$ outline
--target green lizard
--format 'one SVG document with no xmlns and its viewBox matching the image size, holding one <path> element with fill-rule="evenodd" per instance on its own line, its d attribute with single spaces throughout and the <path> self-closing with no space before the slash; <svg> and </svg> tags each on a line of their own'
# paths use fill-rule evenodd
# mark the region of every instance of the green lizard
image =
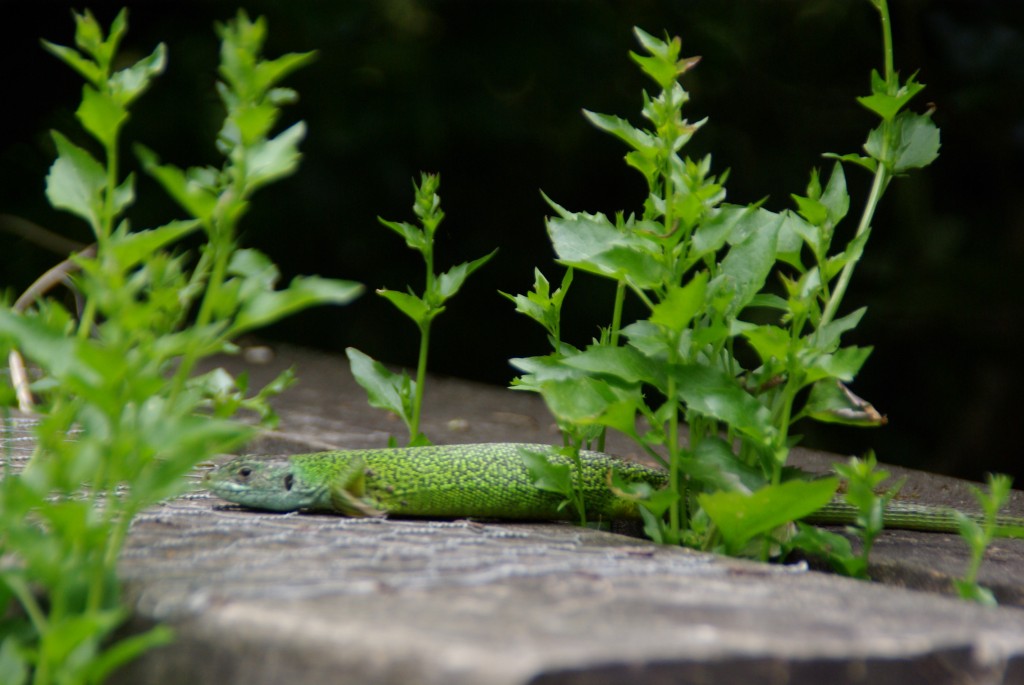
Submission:
<svg viewBox="0 0 1024 685">
<path fill-rule="evenodd" d="M 572 464 L 551 446 L 509 443 L 492 443 L 384 449 L 343 450 L 272 458 L 239 457 L 211 470 L 204 481 L 210 491 L 223 499 L 252 508 L 274 511 L 316 510 L 336 512 L 348 516 L 382 516 L 457 517 L 526 520 L 572 519 L 575 513 L 562 505 L 562 496 L 537 488 L 521 456 L 524 451 L 542 452 L 558 463 Z M 625 483 L 644 482 L 657 489 L 667 484 L 666 472 L 596 452 L 581 452 L 582 478 L 587 516 L 595 520 L 628 520 L 640 518 L 637 502 L 615 493 L 609 486 L 609 474 L 613 469 Z M 951 509 L 892 500 L 883 516 L 885 527 L 940 532 L 957 532 L 957 525 Z M 857 510 L 838 499 L 805 520 L 821 524 L 854 524 Z M 997 523 L 1001 536 L 1024 537 L 1024 518 L 1004 516 Z"/>
</svg>

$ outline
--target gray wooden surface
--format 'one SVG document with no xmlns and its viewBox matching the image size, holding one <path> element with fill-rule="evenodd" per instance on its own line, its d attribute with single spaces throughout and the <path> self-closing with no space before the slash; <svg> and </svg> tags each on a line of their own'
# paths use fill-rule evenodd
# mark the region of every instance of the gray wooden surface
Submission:
<svg viewBox="0 0 1024 685">
<path fill-rule="evenodd" d="M 898 586 L 948 591 L 948 576 L 962 573 L 967 555 L 957 536 L 886 532 L 879 541 L 873 571 L 892 585 L 853 581 L 793 566 L 772 566 L 727 559 L 567 525 L 456 521 L 356 520 L 323 515 L 257 513 L 235 508 L 198 491 L 145 512 L 134 524 L 120 567 L 135 609 L 134 627 L 166 620 L 179 631 L 175 644 L 150 653 L 114 678 L 116 683 L 178 684 L 502 683 L 1024 683 L 1024 613 L 1013 607 L 986 609 L 948 597 Z M 284 347 L 270 364 L 248 368 L 257 381 L 293 364 L 302 382 L 280 399 L 281 429 L 252 448 L 265 454 L 335 447 L 379 446 L 404 426 L 369 408 L 339 358 Z M 537 397 L 448 379 L 431 379 L 425 429 L 435 442 L 554 441 L 558 438 Z M 1024 543 L 1002 540 L 991 552 L 983 578 L 1006 601 L 1021 603 Z M 963 483 L 911 472 L 907 493 L 926 501 L 961 503 L 967 495 Z M 823 470 L 836 456 L 801 452 L 796 461 Z M 613 442 L 610 451 L 636 457 L 630 444 Z"/>
</svg>

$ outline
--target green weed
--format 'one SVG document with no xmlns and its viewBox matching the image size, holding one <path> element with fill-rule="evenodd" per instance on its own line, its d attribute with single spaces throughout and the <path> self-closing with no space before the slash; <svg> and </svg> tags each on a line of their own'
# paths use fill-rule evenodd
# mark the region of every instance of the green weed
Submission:
<svg viewBox="0 0 1024 685">
<path fill-rule="evenodd" d="M 445 310 L 446 302 L 458 292 L 468 277 L 493 257 L 496 251 L 470 262 L 459 264 L 442 273 L 434 273 L 434 236 L 444 217 L 438 193 L 441 178 L 437 175 L 422 174 L 420 184 L 414 184 L 415 198 L 413 209 L 420 223 L 419 228 L 407 222 L 395 222 L 379 218 L 380 223 L 402 237 L 408 247 L 421 253 L 425 263 L 426 278 L 422 296 L 410 290 L 405 292 L 382 289 L 376 291 L 414 322 L 419 332 L 420 341 L 416 377 L 413 381 L 405 371 L 395 373 L 352 346 L 346 350 L 354 377 L 367 393 L 370 405 L 388 411 L 403 419 L 409 432 L 409 445 L 429 444 L 429 439 L 419 430 L 429 350 L 431 324 L 434 319 Z"/>
<path fill-rule="evenodd" d="M 871 94 L 857 100 L 881 121 L 868 135 L 863 154 L 825 155 L 837 160 L 825 177 L 813 170 L 804 193 L 792 195 L 795 210 L 770 211 L 762 201 L 744 205 L 726 203 L 726 174 L 714 175 L 710 156 L 692 160 L 681 151 L 707 121 L 689 122 L 682 113 L 690 96 L 679 81 L 699 60 L 681 56 L 681 40 L 634 31 L 643 51 L 630 56 L 657 89 L 643 94 L 641 127 L 615 115 L 584 112 L 591 124 L 627 144 L 626 163 L 644 177 L 648 191 L 638 211 L 610 216 L 568 210 L 545 196 L 554 213 L 545 224 L 559 263 L 574 273 L 611 279 L 616 285 L 607 325 L 592 343 L 580 348 L 560 339 L 558 322 L 569 277 L 554 298 L 539 271 L 533 292 L 513 298 L 518 310 L 543 325 L 553 346 L 549 355 L 511 360 L 521 374 L 512 387 L 540 392 L 573 449 L 602 443 L 607 428 L 626 434 L 670 472 L 670 487 L 648 505 L 647 532 L 659 541 L 766 558 L 790 535 L 791 524 L 828 503 L 837 491 L 838 479 L 806 480 L 787 465 L 789 450 L 798 441 L 791 428 L 800 419 L 868 426 L 881 425 L 886 419 L 848 388 L 872 349 L 841 344 L 842 336 L 855 328 L 866 311 L 862 308 L 839 317 L 842 300 L 871 233 L 876 206 L 893 178 L 929 164 L 939 153 L 939 133 L 928 113 L 916 114 L 905 108 L 923 86 L 912 76 L 903 81 L 894 69 L 887 5 L 876 0 L 883 27 L 884 71 L 871 73 Z M 844 231 L 850 208 L 844 164 L 863 168 L 873 176 L 871 189 L 852 231 Z M 630 323 L 622 321 L 626 296 L 638 298 L 647 315 Z M 576 485 L 564 485 L 563 494 L 571 501 L 579 501 Z M 688 440 L 682 439 L 682 419 L 688 425 Z"/>
<path fill-rule="evenodd" d="M 168 54 L 163 44 L 138 62 L 115 71 L 119 45 L 127 29 L 127 14 L 122 10 L 106 33 L 90 13 L 76 14 L 75 48 L 44 42 L 44 46 L 86 80 L 76 117 L 91 140 L 82 145 L 56 130 L 52 135 L 57 154 L 46 181 L 46 194 L 52 206 L 80 217 L 92 228 L 96 246 L 74 257 L 74 284 L 85 300 L 77 318 L 55 301 L 41 300 L 24 312 L 0 309 L 0 346 L 20 349 L 44 374 L 32 388 L 43 405 L 35 453 L 23 473 L 13 473 L 8 462 L 0 486 L 0 607 L 19 606 L 0 621 L 0 681 L 9 684 L 100 683 L 116 668 L 147 649 L 173 639 L 166 626 L 119 640 L 112 636 L 130 612 L 121 600 L 115 567 L 130 524 L 138 512 L 184 489 L 185 477 L 200 461 L 243 444 L 257 429 L 229 419 L 240 409 L 255 410 L 267 423 L 274 418 L 265 400 L 292 381 L 288 372 L 256 393 L 221 369 L 195 376 L 198 361 L 233 349 L 232 338 L 315 304 L 347 303 L 361 291 L 356 283 L 304 276 L 277 290 L 278 270 L 265 255 L 237 246 L 237 228 L 256 189 L 296 171 L 304 126 L 301 122 L 273 135 L 283 105 L 296 100 L 295 92 L 278 84 L 286 75 L 313 60 L 313 53 L 295 53 L 268 61 L 260 56 L 267 25 L 242 13 L 217 29 L 221 42 L 219 94 L 227 112 L 216 142 L 223 166 L 184 169 L 161 163 L 149 148 L 135 146 L 143 167 L 181 206 L 190 218 L 135 231 L 125 216 L 137 193 L 134 174 L 122 175 L 121 134 L 132 104 L 165 68 Z M 197 257 L 176 245 L 187 235 L 204 239 Z"/>
<path fill-rule="evenodd" d="M 960 535 L 969 547 L 971 556 L 966 573 L 962 579 L 954 580 L 954 586 L 960 596 L 988 606 L 994 606 L 996 601 L 990 589 L 978 585 L 977 578 L 985 552 L 998 532 L 998 514 L 1009 501 L 1011 489 L 1011 480 L 1008 476 L 990 474 L 988 478 L 988 493 L 972 486 L 971 490 L 984 515 L 984 520 L 979 522 L 958 511 L 954 511 Z"/>
</svg>

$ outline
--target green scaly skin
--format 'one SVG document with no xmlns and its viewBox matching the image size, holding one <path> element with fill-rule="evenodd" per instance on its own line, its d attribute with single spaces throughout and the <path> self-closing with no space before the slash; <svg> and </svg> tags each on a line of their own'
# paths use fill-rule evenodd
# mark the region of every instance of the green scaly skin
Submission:
<svg viewBox="0 0 1024 685">
<path fill-rule="evenodd" d="M 348 450 L 296 455 L 281 459 L 237 458 L 208 473 L 206 483 L 210 491 L 222 498 L 248 507 L 273 511 L 324 510 L 350 515 L 377 515 L 490 518 L 532 520 L 575 519 L 572 507 L 560 507 L 564 497 L 538 489 L 522 459 L 523 450 L 544 453 L 557 463 L 572 464 L 548 445 L 490 443 L 473 445 L 448 445 L 405 448 Z M 595 452 L 582 452 L 584 503 L 588 516 L 597 520 L 634 520 L 640 518 L 635 502 L 616 496 L 608 486 L 608 474 L 613 468 L 625 482 L 645 482 L 659 488 L 668 482 L 664 472 Z"/>
<path fill-rule="evenodd" d="M 251 508 L 282 512 L 301 510 L 330 511 L 350 516 L 398 516 L 527 520 L 571 520 L 577 517 L 571 507 L 561 507 L 563 496 L 538 489 L 522 458 L 523 451 L 545 453 L 555 462 L 574 465 L 550 446 L 512 443 L 491 443 L 386 449 L 345 450 L 270 458 L 240 457 L 209 471 L 205 481 L 209 490 L 221 498 Z M 637 503 L 616 495 L 609 487 L 609 475 L 612 470 L 626 483 L 643 482 L 657 489 L 667 485 L 667 473 L 600 453 L 584 451 L 580 454 L 586 512 L 591 520 L 639 520 Z M 955 533 L 958 527 L 953 509 L 904 502 L 891 501 L 882 516 L 886 528 Z M 811 523 L 839 525 L 856 523 L 857 510 L 838 499 L 805 520 Z M 1012 537 L 1024 536 L 1024 518 L 1000 516 L 997 521 L 997 534 Z M 967 513 L 972 518 L 982 522 L 981 516 Z"/>
</svg>

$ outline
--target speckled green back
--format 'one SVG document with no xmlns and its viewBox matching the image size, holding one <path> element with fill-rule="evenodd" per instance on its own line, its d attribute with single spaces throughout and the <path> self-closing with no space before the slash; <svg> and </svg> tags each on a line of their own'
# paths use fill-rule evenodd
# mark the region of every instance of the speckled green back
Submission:
<svg viewBox="0 0 1024 685">
<path fill-rule="evenodd" d="M 366 473 L 366 499 L 373 507 L 395 515 L 453 517 L 532 519 L 573 519 L 578 515 L 569 507 L 558 509 L 562 496 L 536 489 L 521 456 L 523 449 L 553 455 L 553 460 L 572 465 L 570 460 L 557 454 L 551 446 L 511 443 L 463 444 L 387 449 L 349 450 L 291 456 L 299 477 L 320 482 L 334 480 L 346 471 L 354 458 L 362 458 Z M 612 468 L 627 482 L 645 481 L 655 487 L 663 487 L 666 481 L 664 472 L 595 452 L 582 452 L 587 518 L 606 520 L 639 519 L 636 504 L 613 495 L 608 486 L 607 474 Z"/>
</svg>

